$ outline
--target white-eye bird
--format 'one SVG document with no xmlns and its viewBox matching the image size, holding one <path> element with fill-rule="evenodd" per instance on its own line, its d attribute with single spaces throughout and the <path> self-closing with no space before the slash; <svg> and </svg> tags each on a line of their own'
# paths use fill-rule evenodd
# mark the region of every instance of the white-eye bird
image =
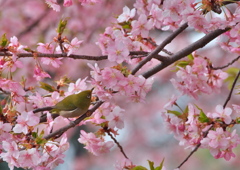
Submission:
<svg viewBox="0 0 240 170">
<path fill-rule="evenodd" d="M 61 116 L 68 118 L 78 117 L 87 112 L 88 109 L 91 103 L 91 97 L 93 89 L 89 90 L 86 90 L 81 92 L 77 94 L 73 94 L 68 96 L 59 102 L 54 106 L 52 107 L 53 109 L 49 111 L 51 112 L 49 113 L 58 114 Z"/>
</svg>

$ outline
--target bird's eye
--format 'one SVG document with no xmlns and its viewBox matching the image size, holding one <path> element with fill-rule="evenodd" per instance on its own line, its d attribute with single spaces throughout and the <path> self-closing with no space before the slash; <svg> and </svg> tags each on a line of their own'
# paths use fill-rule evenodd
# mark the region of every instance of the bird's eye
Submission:
<svg viewBox="0 0 240 170">
<path fill-rule="evenodd" d="M 88 95 L 87 98 L 90 98 L 92 96 Z"/>
</svg>

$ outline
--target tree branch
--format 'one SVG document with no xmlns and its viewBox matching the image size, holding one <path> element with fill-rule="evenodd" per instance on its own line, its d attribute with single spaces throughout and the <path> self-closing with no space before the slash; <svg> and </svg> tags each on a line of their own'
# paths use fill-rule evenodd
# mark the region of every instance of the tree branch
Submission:
<svg viewBox="0 0 240 170">
<path fill-rule="evenodd" d="M 115 143 L 117 145 L 121 152 L 127 160 L 128 159 L 129 159 L 125 153 L 121 145 L 120 144 L 113 136 L 110 132 L 111 131 L 107 128 L 109 127 L 105 127 L 104 129 L 105 133 L 106 131 L 107 133 Z"/>
<path fill-rule="evenodd" d="M 238 57 L 232 60 L 231 62 L 224 66 L 218 67 L 212 67 L 211 69 L 215 70 L 222 69 L 223 69 L 231 65 L 239 59 L 240 59 L 240 56 L 238 56 Z"/>
<path fill-rule="evenodd" d="M 83 120 L 88 117 L 92 115 L 93 112 L 103 104 L 103 102 L 102 101 L 98 101 L 93 107 L 84 114 L 78 118 L 74 121 L 73 121 L 69 124 L 64 127 L 63 127 L 59 129 L 54 132 L 53 132 L 43 138 L 47 140 L 51 138 L 55 138 L 59 137 L 65 132 L 69 129 L 75 127 L 77 125 Z"/>
<path fill-rule="evenodd" d="M 195 147 L 190 153 L 184 160 L 177 168 L 180 168 L 186 161 L 187 163 L 187 161 L 193 154 L 194 153 L 196 152 L 201 145 L 201 143 L 200 143 L 195 146 Z M 207 131 L 203 132 L 204 134 L 203 133 L 203 138 L 205 138 L 210 130 L 213 126 L 212 124 L 209 129 Z"/>
<path fill-rule="evenodd" d="M 153 75 L 165 68 L 177 61 L 181 59 L 190 54 L 196 50 L 203 47 L 211 41 L 217 37 L 225 32 L 227 32 L 230 28 L 228 27 L 224 29 L 218 29 L 206 35 L 197 41 L 189 45 L 185 48 L 181 50 L 173 55 L 167 60 L 156 66 L 150 70 L 142 74 L 144 76 L 142 77 L 148 78 Z"/>
<path fill-rule="evenodd" d="M 231 98 L 232 93 L 235 86 L 240 75 L 240 69 L 233 83 L 229 94 L 223 106 L 225 108 L 227 104 Z"/>
<path fill-rule="evenodd" d="M 153 58 L 155 57 L 153 56 L 157 56 L 160 51 L 162 51 L 167 44 L 171 43 L 172 40 L 184 30 L 188 27 L 188 24 L 186 23 L 184 24 L 180 27 L 168 37 L 155 49 L 143 60 L 132 70 L 132 74 L 134 75 L 140 68 Z"/>
<path fill-rule="evenodd" d="M 67 55 L 66 53 L 62 54 L 51 54 L 41 53 L 37 53 L 37 57 L 57 58 L 67 58 L 78 59 L 93 60 L 98 61 L 103 60 L 105 60 L 109 57 L 106 55 L 98 56 L 82 55 L 78 55 L 72 54 L 68 56 Z M 19 57 L 17 58 L 29 58 L 34 57 L 36 56 L 32 53 L 20 53 L 16 55 Z M 150 52 L 140 51 L 132 51 L 131 50 L 130 55 L 148 55 L 149 53 Z M 0 52 L 0 56 L 12 56 L 12 54 L 8 52 Z"/>
</svg>

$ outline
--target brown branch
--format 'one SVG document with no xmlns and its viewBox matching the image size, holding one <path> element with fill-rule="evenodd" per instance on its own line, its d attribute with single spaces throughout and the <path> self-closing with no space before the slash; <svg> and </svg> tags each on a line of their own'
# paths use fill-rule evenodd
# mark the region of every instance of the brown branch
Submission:
<svg viewBox="0 0 240 170">
<path fill-rule="evenodd" d="M 215 70 L 222 69 L 223 69 L 231 65 L 235 62 L 240 59 L 240 56 L 238 56 L 238 57 L 232 60 L 231 62 L 224 66 L 218 67 L 212 67 L 211 69 Z"/>
<path fill-rule="evenodd" d="M 240 75 L 240 69 L 233 83 L 229 94 L 223 106 L 225 108 L 228 102 L 230 101 L 233 91 L 234 88 Z"/>
<path fill-rule="evenodd" d="M 33 114 L 34 113 L 45 111 L 49 111 L 53 109 L 53 107 L 52 106 L 48 106 L 46 107 L 38 108 L 33 110 Z"/>
<path fill-rule="evenodd" d="M 194 153 L 196 152 L 201 145 L 200 141 L 199 144 L 198 143 L 195 147 L 190 153 L 184 160 L 177 168 L 180 168 L 184 163 L 188 161 L 188 160 L 193 154 Z M 213 126 L 212 124 L 209 129 L 207 131 L 203 132 L 203 138 L 205 138 L 208 134 L 208 133 Z"/>
<path fill-rule="evenodd" d="M 111 131 L 107 128 L 109 127 L 105 127 L 104 129 L 105 133 L 106 131 L 107 133 L 118 147 L 123 155 L 124 155 L 124 156 L 127 160 L 128 158 L 123 149 L 119 142 L 116 140 L 110 132 Z"/>
<path fill-rule="evenodd" d="M 155 57 L 153 56 L 157 56 L 159 52 L 163 50 L 166 45 L 168 44 L 178 35 L 184 30 L 188 27 L 188 24 L 186 23 L 184 24 L 180 27 L 168 37 L 155 49 L 143 60 L 132 70 L 132 73 L 133 75 L 136 74 L 137 71 L 144 65 L 153 58 Z"/>
<path fill-rule="evenodd" d="M 98 61 L 102 60 L 106 60 L 108 57 L 107 55 L 97 56 L 82 55 L 78 55 L 72 54 L 68 56 L 67 55 L 66 53 L 62 54 L 51 54 L 41 53 L 37 53 L 37 57 L 42 57 L 53 58 L 67 58 L 78 59 L 93 60 Z M 27 58 L 36 57 L 34 54 L 30 53 L 20 53 L 16 55 L 19 57 L 17 58 Z M 140 51 L 132 51 L 131 50 L 130 55 L 148 55 L 149 53 L 150 52 Z M 0 57 L 3 56 L 12 56 L 12 54 L 8 52 L 0 52 Z"/>
<path fill-rule="evenodd" d="M 142 74 L 144 76 L 142 77 L 148 78 L 153 75 L 165 68 L 177 61 L 181 59 L 190 54 L 196 50 L 203 47 L 217 37 L 225 32 L 227 32 L 230 28 L 228 27 L 224 29 L 218 29 L 206 35 L 197 41 L 189 45 L 185 48 L 174 54 L 167 60 L 158 65 L 146 72 Z"/>
<path fill-rule="evenodd" d="M 77 125 L 83 120 L 88 117 L 92 115 L 93 112 L 103 104 L 103 102 L 102 101 L 98 101 L 93 107 L 84 114 L 78 118 L 74 121 L 73 121 L 69 124 L 55 131 L 44 137 L 44 139 L 48 140 L 48 139 L 52 138 L 56 138 L 59 137 L 65 132 L 69 129 L 75 127 Z"/>
</svg>

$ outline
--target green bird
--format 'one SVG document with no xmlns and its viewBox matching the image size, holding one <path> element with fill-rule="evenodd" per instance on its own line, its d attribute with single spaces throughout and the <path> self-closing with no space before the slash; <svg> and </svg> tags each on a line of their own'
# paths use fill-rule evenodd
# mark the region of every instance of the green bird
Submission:
<svg viewBox="0 0 240 170">
<path fill-rule="evenodd" d="M 63 117 L 68 118 L 78 117 L 86 113 L 91 103 L 91 97 L 93 89 L 89 90 L 86 90 L 81 92 L 77 94 L 73 94 L 68 96 L 59 102 L 54 106 L 52 107 L 53 109 L 49 111 L 54 114 L 58 114 Z"/>
</svg>

